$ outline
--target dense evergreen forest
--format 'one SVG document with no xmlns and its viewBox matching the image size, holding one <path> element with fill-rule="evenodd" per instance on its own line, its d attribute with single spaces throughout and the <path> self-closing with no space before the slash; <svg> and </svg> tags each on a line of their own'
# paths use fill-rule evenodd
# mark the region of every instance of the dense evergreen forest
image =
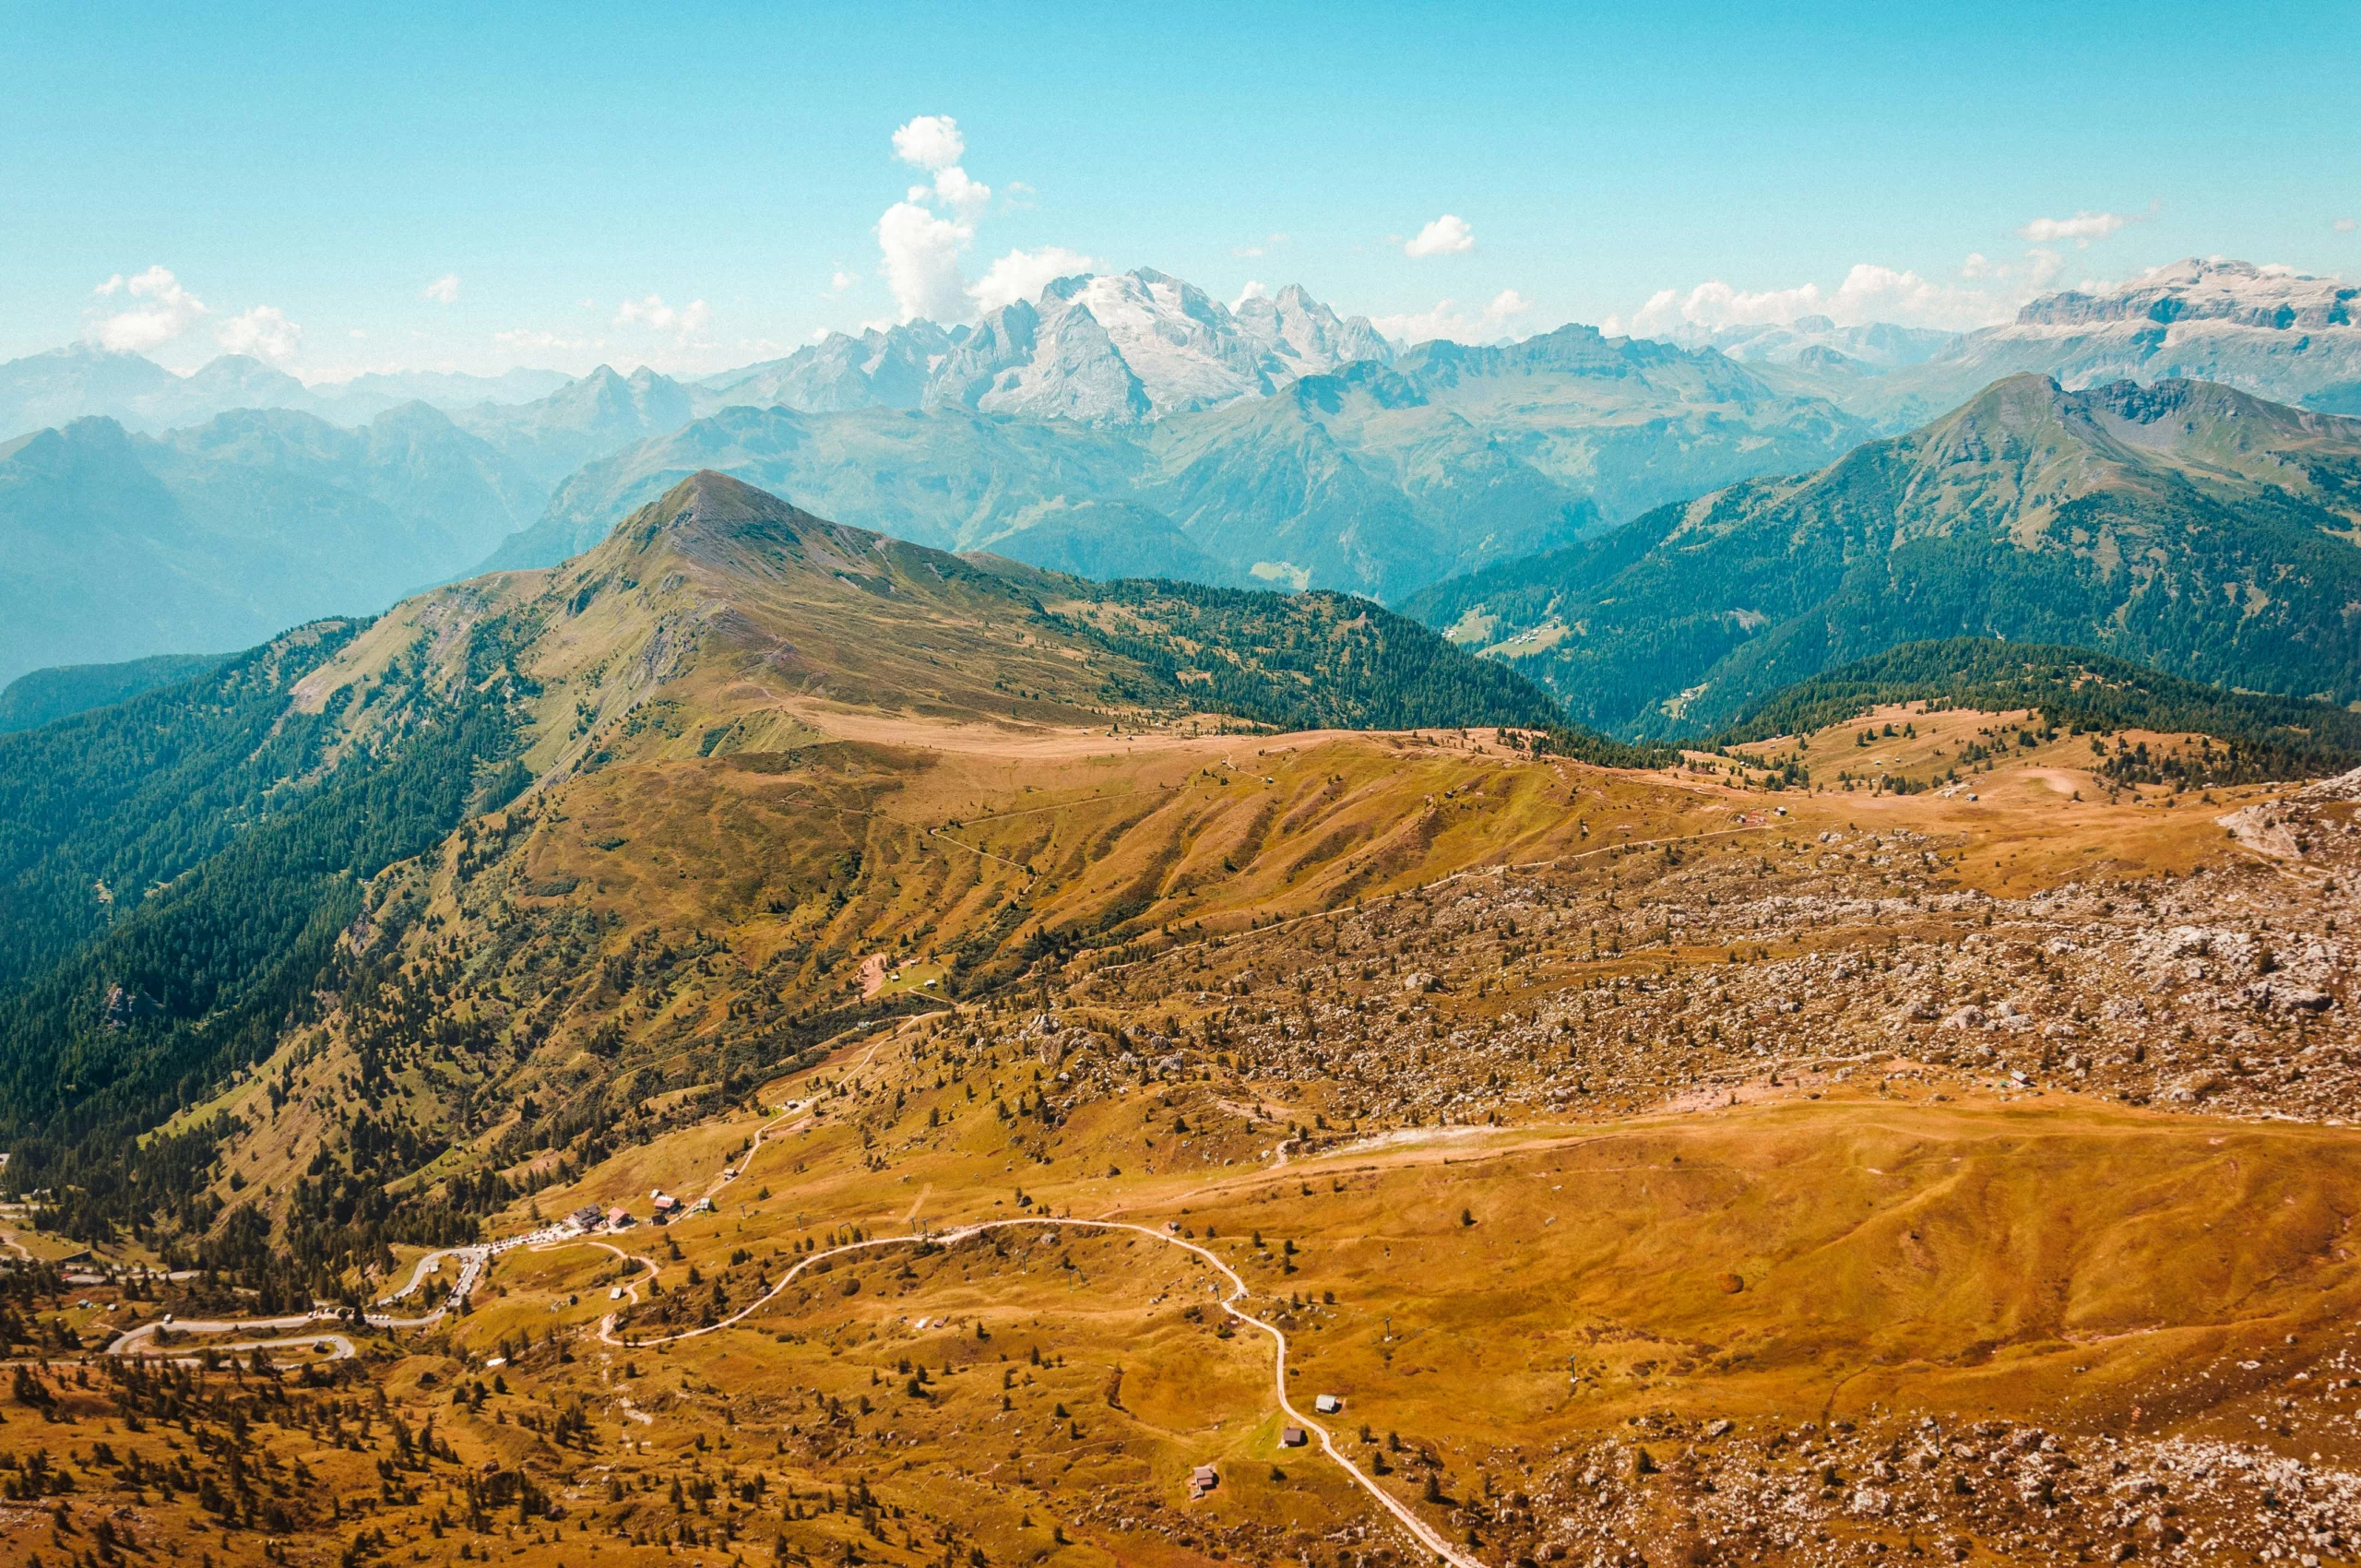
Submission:
<svg viewBox="0 0 2361 1568">
<path fill-rule="evenodd" d="M 140 907 L 150 895 L 225 849 L 250 827 L 291 810 L 306 795 L 335 717 L 290 711 L 291 686 L 346 645 L 358 628 L 350 622 L 326 622 L 298 629 L 207 674 L 147 693 L 109 710 L 85 713 L 35 731 L 0 737 L 0 985 L 8 987 Z"/>
<path fill-rule="evenodd" d="M 467 814 L 497 803 L 527 780 L 515 760 L 516 682 L 498 627 L 479 630 L 466 671 L 447 681 L 429 673 L 422 647 L 397 660 L 373 690 L 368 724 L 338 726 L 340 702 L 314 716 L 289 705 L 289 689 L 359 629 L 338 623 L 301 629 L 198 680 L 0 742 L 0 826 L 12 915 L 0 984 L 0 1139 L 12 1150 L 8 1185 L 53 1193 L 48 1221 L 69 1235 L 92 1239 L 169 1217 L 194 1230 L 216 1218 L 194 1206 L 224 1127 L 215 1119 L 153 1133 L 208 1095 L 233 1072 L 267 1057 L 283 1028 L 310 1015 L 370 876 L 435 844 Z M 263 1239 L 232 1229 L 219 1243 L 251 1262 Z"/>
<path fill-rule="evenodd" d="M 2100 770 L 2127 783 L 2188 781 L 2222 784 L 2321 776 L 2361 766 L 2361 715 L 2330 704 L 2225 690 L 2086 649 L 2057 645 L 2025 645 L 1984 638 L 1952 638 L 1906 644 L 1789 686 L 1756 707 L 1714 738 L 1717 743 L 1731 744 L 1810 731 L 1847 721 L 1880 706 L 1911 702 L 1987 711 L 2034 710 L 2047 730 L 2109 734 L 2130 730 L 2201 733 L 2225 743 L 2188 757 L 2130 752 L 2105 759 Z"/>
<path fill-rule="evenodd" d="M 228 662 L 224 656 L 167 654 L 110 664 L 52 667 L 30 671 L 0 689 L 0 734 L 37 728 L 75 714 L 126 701 L 146 692 L 188 682 Z"/>
</svg>

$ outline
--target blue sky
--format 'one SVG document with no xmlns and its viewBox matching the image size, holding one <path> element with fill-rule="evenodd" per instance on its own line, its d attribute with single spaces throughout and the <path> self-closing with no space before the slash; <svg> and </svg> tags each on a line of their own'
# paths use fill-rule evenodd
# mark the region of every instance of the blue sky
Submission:
<svg viewBox="0 0 2361 1568">
<path fill-rule="evenodd" d="M 742 362 L 913 308 L 975 309 L 979 279 L 1031 279 L 1066 256 L 1177 273 L 1221 297 L 1291 281 L 1403 333 L 1522 334 L 1572 320 L 1650 325 L 1828 309 L 1840 315 L 1964 326 L 2005 312 L 2034 288 L 2118 278 L 2192 253 L 2361 277 L 2361 137 L 2354 135 L 2361 38 L 2349 6 L 565 6 L 342 7 L 206 5 L 107 11 L 9 4 L 0 89 L 0 358 L 101 335 L 182 368 L 241 346 L 314 378 L 376 367 L 636 364 L 685 373 Z M 897 160 L 894 133 L 922 115 L 954 120 L 957 136 L 920 135 Z M 898 298 L 880 237 L 905 241 Z"/>
</svg>

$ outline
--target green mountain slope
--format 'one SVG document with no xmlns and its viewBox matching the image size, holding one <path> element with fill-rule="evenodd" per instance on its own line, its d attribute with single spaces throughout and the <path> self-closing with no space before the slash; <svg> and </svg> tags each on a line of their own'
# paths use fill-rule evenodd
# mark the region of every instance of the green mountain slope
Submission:
<svg viewBox="0 0 2361 1568">
<path fill-rule="evenodd" d="M 2361 631 L 2345 611 L 2361 599 L 2361 422 L 2293 410 L 2206 383 L 2118 384 L 2073 394 L 2033 375 L 2008 378 L 1924 430 L 1864 446 L 1813 475 L 1750 481 L 1653 513 L 1604 540 L 1436 586 L 1405 606 L 1408 613 L 1544 681 L 1582 721 L 1623 732 L 1659 734 L 1712 731 L 1779 687 L 1898 643 L 1962 635 L 2089 647 L 2202 681 L 2346 702 L 2361 696 Z"/>
<path fill-rule="evenodd" d="M 333 622 L 293 632 L 197 681 L 0 741 L 0 897 L 6 907 L 0 957 L 0 1129 L 32 1181 L 57 1187 L 65 1225 L 88 1229 L 155 1206 L 179 1159 L 208 1160 L 212 1133 L 162 1141 L 141 1154 L 131 1141 L 201 1099 L 228 1075 L 266 1056 L 286 1022 L 314 1008 L 370 876 L 432 846 L 471 811 L 495 804 L 525 781 L 512 766 L 517 686 L 491 627 L 456 668 L 431 668 L 422 647 L 396 658 L 367 688 L 346 684 L 317 705 L 300 700 L 301 683 L 350 647 L 359 626 Z"/>
<path fill-rule="evenodd" d="M 1556 704 L 1520 674 L 1466 655 L 1423 627 L 1359 599 L 1317 590 L 1287 597 L 1169 581 L 1122 580 L 1099 586 L 1078 604 L 1056 602 L 1062 624 L 1140 666 L 1143 678 L 1119 677 L 1109 686 L 1120 695 L 1158 707 L 1180 700 L 1286 729 L 1400 729 L 1463 725 L 1480 713 L 1481 722 L 1545 728 L 1563 721 Z"/>
</svg>

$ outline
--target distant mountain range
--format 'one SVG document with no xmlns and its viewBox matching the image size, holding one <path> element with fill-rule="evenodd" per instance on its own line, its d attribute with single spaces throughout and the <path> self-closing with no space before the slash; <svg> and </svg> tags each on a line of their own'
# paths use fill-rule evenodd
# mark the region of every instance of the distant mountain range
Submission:
<svg viewBox="0 0 2361 1568">
<path fill-rule="evenodd" d="M 2210 683 L 2346 703 L 2361 698 L 2361 422 L 2278 406 L 2225 386 L 2181 380 L 2067 391 L 2045 375 L 2010 376 L 1923 430 L 1866 445 L 1812 475 L 1750 481 L 1654 512 L 1609 536 L 1436 586 L 1408 600 L 1405 611 L 1544 682 L 1580 720 L 1627 734 L 1693 733 L 1715 728 L 1779 687 L 1904 642 L 1962 635 L 2083 646 Z"/>
<path fill-rule="evenodd" d="M 503 452 L 548 490 L 586 463 L 648 437 L 680 428 L 693 418 L 700 401 L 689 387 L 642 366 L 627 377 L 604 365 L 533 402 L 482 403 L 454 412 L 454 421 Z"/>
<path fill-rule="evenodd" d="M 1710 349 L 1749 364 L 1797 365 L 1841 374 L 1873 374 L 1918 365 L 1955 349 L 1964 335 L 1959 332 L 1874 323 L 1841 327 L 1826 315 L 1809 315 L 1786 324 L 1743 324 L 1715 328 L 1687 326 L 1665 333 L 1665 339 L 1687 348 Z"/>
<path fill-rule="evenodd" d="M 422 403 L 409 403 L 352 430 L 293 410 L 241 410 L 160 438 L 132 434 L 112 419 L 89 417 L 0 444 L 0 684 L 32 668 L 248 646 L 320 613 L 378 610 L 403 592 L 457 573 L 534 512 L 543 489 L 498 451 Z"/>
<path fill-rule="evenodd" d="M 1866 437 L 1869 428 L 1819 400 L 1783 394 L 1726 357 L 1571 327 L 1508 347 L 1428 343 L 1386 365 L 1369 359 L 1292 381 L 1270 396 L 1239 397 L 1145 423 L 1024 418 L 950 403 L 822 413 L 735 407 L 585 467 L 558 489 L 543 518 L 489 561 L 493 569 L 552 564 L 595 544 L 621 517 L 700 469 L 719 469 L 858 525 L 946 549 L 986 549 L 1061 570 L 1095 557 L 1123 561 L 1125 570 L 1233 583 L 1330 587 L 1390 600 L 1452 573 L 1567 542 L 1657 504 L 1747 475 L 1818 466 Z"/>
<path fill-rule="evenodd" d="M 679 423 L 736 405 L 820 412 L 957 406 L 987 412 L 1129 424 L 1268 395 L 1299 377 L 1364 361 L 1386 364 L 1413 346 L 1389 341 L 1363 316 L 1343 316 L 1297 285 L 1226 306 L 1189 283 L 1145 267 L 1123 274 L 1067 277 L 968 326 L 922 321 L 827 337 L 788 356 L 682 382 L 644 370 L 627 379 L 678 389 Z M 1840 326 L 1824 315 L 1715 328 L 1683 324 L 1662 334 L 1675 347 L 1714 351 L 1755 368 L 1789 393 L 1827 398 L 1891 433 L 1922 422 L 2005 374 L 2039 370 L 2071 388 L 2118 379 L 2203 378 L 2320 411 L 2361 412 L 2361 287 L 2238 260 L 2187 258 L 2095 294 L 2069 290 L 2032 301 L 2012 323 L 1965 334 L 1875 322 Z M 140 356 L 77 344 L 0 364 L 0 437 L 95 414 L 150 434 L 241 407 L 290 408 L 350 425 L 412 399 L 455 413 L 537 403 L 576 381 L 558 372 L 518 368 L 494 377 L 417 371 L 310 386 L 250 357 L 225 355 L 184 378 Z M 649 405 L 656 419 L 675 402 L 666 390 Z M 585 380 L 624 380 L 603 366 Z"/>
<path fill-rule="evenodd" d="M 148 434 L 200 422 L 236 409 L 290 409 L 347 425 L 362 424 L 401 403 L 419 401 L 447 410 L 484 403 L 525 402 L 546 396 L 575 380 L 560 372 L 519 368 L 493 377 L 433 372 L 363 374 L 345 382 L 310 386 L 248 355 L 221 355 L 184 377 L 140 355 L 78 343 L 0 363 L 0 439 L 89 417 L 107 417 L 131 430 Z"/>
<path fill-rule="evenodd" d="M 1154 270 L 1066 279 L 969 327 L 923 322 L 827 339 L 779 360 L 690 382 L 650 372 L 376 376 L 312 388 L 255 360 L 227 356 L 184 378 L 139 357 L 80 346 L 0 364 L 0 424 L 49 425 L 61 445 L 11 444 L 0 470 L 0 518 L 39 545 L 0 569 L 0 679 L 28 666 L 242 645 L 304 613 L 374 611 L 406 590 L 475 567 L 547 564 L 592 545 L 620 517 L 697 469 L 720 468 L 858 525 L 948 549 L 987 549 L 1055 570 L 1360 592 L 1393 603 L 1448 577 L 1578 542 L 1658 506 L 1742 480 L 1817 470 L 1864 441 L 1925 423 L 2006 374 L 2031 367 L 2072 387 L 2124 376 L 2201 374 L 2284 402 L 2361 408 L 2361 342 L 2349 286 L 2241 263 L 2187 261 L 2106 293 L 2049 295 L 2009 326 L 1963 336 L 1824 318 L 1688 335 L 1688 347 L 1568 327 L 1505 346 L 1398 345 L 1293 287 L 1229 305 Z M 113 421 L 125 441 L 69 429 L 92 414 Z M 103 566 L 63 540 L 120 542 Z M 103 453 L 130 459 L 135 471 L 105 475 Z"/>
</svg>

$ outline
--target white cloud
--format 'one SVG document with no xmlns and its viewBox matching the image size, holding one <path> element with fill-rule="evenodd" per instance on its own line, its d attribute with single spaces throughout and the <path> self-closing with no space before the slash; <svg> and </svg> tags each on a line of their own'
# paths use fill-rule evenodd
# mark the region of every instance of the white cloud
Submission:
<svg viewBox="0 0 2361 1568">
<path fill-rule="evenodd" d="M 1475 243 L 1471 228 L 1465 220 L 1453 215 L 1445 214 L 1423 225 L 1418 233 L 1404 244 L 1405 255 L 1415 258 L 1465 253 L 1473 249 Z"/>
<path fill-rule="evenodd" d="M 926 316 L 942 322 L 964 319 L 968 306 L 966 283 L 957 259 L 974 235 L 972 224 L 945 219 L 915 203 L 905 201 L 891 207 L 880 219 L 876 227 L 885 279 L 904 323 Z"/>
<path fill-rule="evenodd" d="M 902 161 L 931 171 L 940 171 L 957 164 L 965 154 L 966 143 L 953 116 L 919 115 L 898 128 L 891 136 L 896 156 Z"/>
<path fill-rule="evenodd" d="M 1462 312 L 1452 299 L 1442 299 L 1429 311 L 1407 315 L 1373 316 L 1372 323 L 1382 334 L 1398 341 L 1413 344 L 1437 339 L 1473 343 L 1490 341 L 1513 335 L 1510 322 L 1534 308 L 1515 289 L 1503 290 L 1478 313 Z"/>
<path fill-rule="evenodd" d="M 2332 226 L 2335 232 L 2342 233 L 2351 233 L 2356 231 L 2356 220 L 2353 218 L 2347 217 L 2335 220 Z"/>
<path fill-rule="evenodd" d="M 978 310 L 990 311 L 1034 295 L 1054 279 L 1094 268 L 1093 259 L 1060 246 L 1008 251 L 971 285 L 961 268 L 961 259 L 975 240 L 978 222 L 991 207 L 992 188 L 969 177 L 960 161 L 968 148 L 955 119 L 949 116 L 921 114 L 894 131 L 891 143 L 897 160 L 931 172 L 931 182 L 908 185 L 902 199 L 882 214 L 874 229 L 881 251 L 881 272 L 895 300 L 898 319 L 905 323 L 923 317 L 945 323 L 972 319 Z M 1034 191 L 1014 181 L 1006 187 L 1003 207 L 1029 208 Z"/>
<path fill-rule="evenodd" d="M 979 309 L 989 312 L 1021 300 L 1030 300 L 1038 296 L 1046 286 L 1058 279 L 1093 271 L 1098 265 L 1092 257 L 1059 246 L 1046 246 L 1035 251 L 1013 250 L 991 264 L 982 278 L 967 291 Z"/>
<path fill-rule="evenodd" d="M 701 338 L 711 320 L 711 310 L 702 298 L 677 308 L 667 304 L 659 295 L 652 293 L 642 300 L 624 300 L 611 325 L 619 327 L 639 325 L 670 335 L 684 345 Z"/>
<path fill-rule="evenodd" d="M 2056 252 L 2046 248 L 2035 247 L 2026 252 L 2027 273 L 2026 278 L 2028 288 L 2034 292 L 2044 291 L 2054 281 L 2063 269 L 2063 257 Z"/>
<path fill-rule="evenodd" d="M 936 199 L 963 217 L 971 220 L 989 205 L 991 193 L 990 187 L 974 181 L 967 175 L 963 168 L 955 165 L 936 172 L 933 193 Z"/>
<path fill-rule="evenodd" d="M 460 279 L 455 272 L 445 274 L 427 285 L 421 291 L 421 298 L 446 305 L 457 302 L 460 290 Z"/>
<path fill-rule="evenodd" d="M 1248 259 L 1260 258 L 1292 244 L 1292 236 L 1283 232 L 1273 232 L 1258 243 L 1233 247 L 1231 254 L 1234 257 Z"/>
<path fill-rule="evenodd" d="M 93 291 L 102 298 L 123 293 L 143 303 L 123 312 L 100 318 L 90 334 L 102 347 L 116 351 L 145 352 L 182 336 L 209 313 L 204 303 L 186 291 L 170 270 L 157 264 L 127 279 L 120 274 L 111 278 Z"/>
<path fill-rule="evenodd" d="M 2035 218 L 2016 230 L 2017 236 L 2028 242 L 2045 244 L 2071 240 L 2081 248 L 2086 248 L 2092 241 L 2107 238 L 2123 228 L 2142 220 L 2139 215 L 2083 210 L 2067 219 Z"/>
<path fill-rule="evenodd" d="M 1231 303 L 1229 308 L 1234 312 L 1250 301 L 1269 297 L 1270 291 L 1260 281 L 1251 280 L 1246 283 L 1239 295 Z"/>
<path fill-rule="evenodd" d="M 277 364 L 291 360 L 301 349 L 303 328 L 288 319 L 279 307 L 259 304 L 223 321 L 216 331 L 217 341 L 229 353 L 252 355 Z"/>
<path fill-rule="evenodd" d="M 1744 291 L 1715 279 L 1687 291 L 1659 290 L 1631 316 L 1627 330 L 1639 335 L 1660 334 L 1684 325 L 1716 328 L 1745 325 L 1785 325 L 1805 315 L 1824 315 L 1845 327 L 1874 321 L 1962 329 L 2004 319 L 2014 310 L 2014 300 L 2000 293 L 1934 282 L 1915 272 L 1863 262 L 1850 268 L 1842 283 L 1831 291 L 1811 281 L 1786 289 Z M 2003 276 L 2003 272 L 1986 258 L 1971 257 L 1970 276 Z"/>
<path fill-rule="evenodd" d="M 859 275 L 840 266 L 834 269 L 830 282 L 830 291 L 840 294 L 854 286 L 859 280 Z"/>
<path fill-rule="evenodd" d="M 1038 193 L 1034 187 L 1023 182 L 1010 182 L 1003 188 L 1002 200 L 1003 208 L 1012 210 L 1032 210 L 1037 204 Z"/>
</svg>

